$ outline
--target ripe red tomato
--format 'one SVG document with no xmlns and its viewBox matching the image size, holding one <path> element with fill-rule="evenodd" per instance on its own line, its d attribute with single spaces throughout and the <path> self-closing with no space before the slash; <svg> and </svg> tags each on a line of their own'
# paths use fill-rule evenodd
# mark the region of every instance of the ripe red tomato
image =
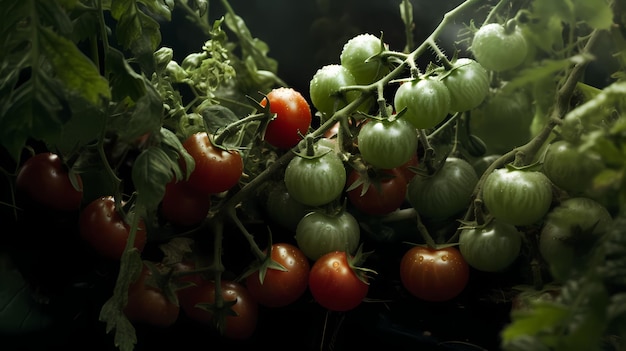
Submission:
<svg viewBox="0 0 626 351">
<path fill-rule="evenodd" d="M 83 185 L 82 180 L 79 174 L 74 174 L 76 187 L 72 184 L 68 170 L 63 163 L 61 158 L 57 154 L 46 152 L 37 154 L 26 160 L 19 170 L 16 179 L 16 188 L 19 193 L 23 194 L 29 199 L 48 208 L 63 211 L 74 211 L 79 209 L 83 198 Z"/>
<path fill-rule="evenodd" d="M 309 276 L 309 289 L 315 301 L 325 308 L 332 311 L 347 311 L 356 308 L 363 300 L 366 297 L 369 290 L 369 285 L 358 277 L 354 268 L 350 266 L 348 255 L 343 251 L 334 251 L 325 254 L 316 260 L 311 269 Z"/>
<path fill-rule="evenodd" d="M 137 322 L 162 327 L 167 327 L 173 325 L 178 319 L 180 309 L 178 305 L 168 299 L 161 289 L 150 285 L 146 285 L 146 279 L 153 274 L 145 264 L 139 278 L 129 286 L 128 297 L 127 304 L 124 309 L 124 313 L 131 322 Z"/>
<path fill-rule="evenodd" d="M 469 266 L 457 248 L 451 247 L 436 249 L 420 246 L 412 246 L 403 256 L 400 263 L 400 277 L 403 286 L 414 296 L 427 301 L 446 301 L 455 297 L 461 293 L 469 281 Z"/>
<path fill-rule="evenodd" d="M 267 269 L 262 284 L 259 278 L 259 271 L 254 272 L 246 278 L 246 285 L 252 296 L 262 305 L 269 307 L 282 307 L 291 304 L 303 295 L 307 288 L 310 268 L 309 262 L 307 256 L 297 247 L 288 243 L 274 243 L 271 248 L 271 259 L 284 267 L 286 271 L 270 268 Z"/>
<path fill-rule="evenodd" d="M 264 108 L 269 100 L 270 112 L 277 115 L 269 122 L 265 131 L 264 138 L 266 142 L 280 149 L 288 149 L 296 145 L 302 139 L 301 135 L 307 135 L 312 119 L 312 115 L 310 107 L 305 98 L 297 91 L 291 88 L 282 87 L 271 90 L 264 99 L 260 103 Z"/>
<path fill-rule="evenodd" d="M 221 292 L 224 302 L 235 302 L 230 308 L 236 315 L 229 314 L 225 310 L 219 311 L 225 313 L 225 323 L 222 327 L 222 331 L 224 336 L 231 339 L 246 339 L 252 336 L 256 328 L 258 317 L 258 304 L 244 285 L 233 281 L 228 281 L 222 280 L 221 285 Z M 179 297 L 180 306 L 189 318 L 200 323 L 209 324 L 215 323 L 214 318 L 214 313 L 207 309 L 203 308 L 210 304 L 215 304 L 215 282 L 206 280 L 202 285 L 187 287 L 185 294 Z"/>
<path fill-rule="evenodd" d="M 79 217 L 79 230 L 80 236 L 96 250 L 101 255 L 106 258 L 113 260 L 119 260 L 124 252 L 130 231 L 130 225 L 124 221 L 124 219 L 117 210 L 115 206 L 115 199 L 111 196 L 104 196 L 94 200 L 83 209 Z M 135 238 L 134 247 L 141 252 L 146 244 L 147 238 L 146 228 L 143 219 L 140 219 Z"/>
<path fill-rule="evenodd" d="M 350 172 L 347 182 L 349 191 L 346 194 L 351 204 L 357 209 L 365 214 L 374 215 L 382 215 L 387 214 L 399 208 L 405 200 L 407 188 L 407 183 L 403 175 L 403 171 L 398 168 L 389 170 L 381 170 L 374 177 L 370 177 L 370 183 L 363 194 L 363 189 L 364 185 L 362 184 L 352 188 L 353 184 L 358 181 L 361 176 L 359 172 L 355 169 Z"/>
<path fill-rule="evenodd" d="M 163 217 L 172 224 L 183 226 L 190 226 L 198 224 L 207 216 L 211 206 L 211 202 L 210 195 L 199 192 L 190 187 L 186 181 L 173 181 L 166 185 L 165 193 L 161 203 L 160 211 Z"/>
<path fill-rule="evenodd" d="M 224 150 L 214 145 L 210 140 L 206 132 L 199 132 L 190 136 L 183 142 L 183 146 L 195 161 L 195 167 L 188 180 L 188 185 L 196 190 L 205 194 L 215 194 L 223 192 L 232 188 L 237 184 L 243 172 L 243 161 L 240 153 L 236 150 Z"/>
</svg>

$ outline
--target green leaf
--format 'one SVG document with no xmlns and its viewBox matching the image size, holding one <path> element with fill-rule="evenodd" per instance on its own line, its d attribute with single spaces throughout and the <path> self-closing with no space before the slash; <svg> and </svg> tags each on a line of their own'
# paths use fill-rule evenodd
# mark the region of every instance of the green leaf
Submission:
<svg viewBox="0 0 626 351">
<path fill-rule="evenodd" d="M 175 134 L 169 130 L 165 128 L 161 128 L 162 143 L 165 148 L 169 148 L 173 150 L 177 155 L 182 155 L 186 171 L 186 174 L 184 175 L 177 169 L 179 168 L 174 168 L 175 176 L 177 180 L 187 180 L 195 167 L 195 161 L 193 157 L 189 154 Z M 168 154 L 173 159 L 175 158 L 169 152 Z"/>
<path fill-rule="evenodd" d="M 601 30 L 608 30 L 613 23 L 613 13 L 609 4 L 606 0 L 573 0 L 575 14 L 577 18 L 580 18 L 593 28 Z"/>
<path fill-rule="evenodd" d="M 107 55 L 106 56 L 106 71 L 105 73 L 109 79 L 109 83 L 112 93 L 112 97 L 114 101 L 121 101 L 127 97 L 134 101 L 136 101 L 146 93 L 146 86 L 144 81 L 144 77 L 137 73 L 133 69 L 120 51 L 110 47 Z"/>
<path fill-rule="evenodd" d="M 75 44 L 66 38 L 60 36 L 48 28 L 40 28 L 40 42 L 42 45 L 44 55 L 49 59 L 53 70 L 56 75 L 63 83 L 66 88 L 72 92 L 81 96 L 94 105 L 100 105 L 103 99 L 111 99 L 108 83 L 100 74 L 96 66 L 77 48 Z"/>
<path fill-rule="evenodd" d="M 132 180 L 139 195 L 138 202 L 141 200 L 143 206 L 150 212 L 156 210 L 165 193 L 165 185 L 173 179 L 175 170 L 179 170 L 176 156 L 172 155 L 173 153 L 168 154 L 165 150 L 158 147 L 150 147 L 139 154 L 134 163 L 132 169 Z"/>
<path fill-rule="evenodd" d="M 526 311 L 515 312 L 512 316 L 513 320 L 511 324 L 504 328 L 501 334 L 504 345 L 518 338 L 538 334 L 542 331 L 547 331 L 555 326 L 563 324 L 570 315 L 568 307 L 557 303 L 544 301 L 537 301 L 530 310 Z"/>
<path fill-rule="evenodd" d="M 559 60 L 546 59 L 541 61 L 536 65 L 522 70 L 517 74 L 513 80 L 504 85 L 503 90 L 507 92 L 512 92 L 522 87 L 528 86 L 535 82 L 554 75 L 575 64 L 592 61 L 592 57 L 582 54 L 580 55 L 576 55 L 565 59 Z"/>
<path fill-rule="evenodd" d="M 169 4 L 164 0 L 139 0 L 145 7 L 153 13 L 168 21 L 171 21 L 171 11 L 173 8 L 173 4 Z"/>
</svg>

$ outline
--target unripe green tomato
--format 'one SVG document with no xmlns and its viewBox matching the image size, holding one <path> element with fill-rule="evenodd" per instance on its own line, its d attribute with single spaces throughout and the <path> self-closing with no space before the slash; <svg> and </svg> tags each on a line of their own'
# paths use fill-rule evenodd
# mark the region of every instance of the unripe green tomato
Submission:
<svg viewBox="0 0 626 351">
<path fill-rule="evenodd" d="M 356 80 L 352 73 L 344 66 L 337 64 L 330 64 L 318 69 L 310 82 L 310 88 L 309 92 L 312 104 L 319 111 L 329 115 L 344 107 L 350 102 L 358 98 L 359 93 L 355 91 L 350 91 L 345 94 L 339 94 L 339 89 L 346 86 L 357 84 Z"/>
<path fill-rule="evenodd" d="M 593 177 L 601 171 L 603 167 L 603 163 L 599 155 L 591 151 L 583 152 L 579 151 L 573 144 L 565 140 L 560 140 L 552 143 L 548 146 L 543 163 L 543 171 L 554 184 L 571 195 L 577 195 L 585 193 L 589 189 L 592 184 Z"/>
<path fill-rule="evenodd" d="M 451 98 L 450 112 L 460 112 L 472 109 L 480 105 L 489 93 L 490 81 L 487 71 L 476 61 L 468 58 L 459 58 L 453 63 L 453 67 L 450 72 L 445 75 L 443 82 L 449 90 Z"/>
<path fill-rule="evenodd" d="M 380 58 L 371 58 L 382 50 L 381 39 L 371 34 L 360 34 L 350 39 L 344 46 L 341 53 L 340 58 L 341 65 L 345 67 L 352 73 L 356 80 L 357 84 L 367 85 L 381 78 L 390 71 L 389 69 Z"/>
<path fill-rule="evenodd" d="M 489 23 L 479 28 L 475 34 L 470 48 L 475 58 L 485 69 L 497 72 L 500 72 L 513 69 L 520 65 L 525 59 L 528 53 L 528 44 L 520 28 L 516 26 L 510 30 L 504 25 L 497 23 Z"/>
<path fill-rule="evenodd" d="M 402 117 L 411 123 L 415 128 L 422 129 L 427 129 L 435 127 L 444 120 L 450 110 L 451 102 L 450 94 L 448 89 L 442 81 L 434 78 L 426 78 L 424 79 L 417 79 L 403 83 L 397 90 L 394 97 L 394 105 L 395 109 L 398 113 L 406 108 L 406 111 Z"/>
</svg>

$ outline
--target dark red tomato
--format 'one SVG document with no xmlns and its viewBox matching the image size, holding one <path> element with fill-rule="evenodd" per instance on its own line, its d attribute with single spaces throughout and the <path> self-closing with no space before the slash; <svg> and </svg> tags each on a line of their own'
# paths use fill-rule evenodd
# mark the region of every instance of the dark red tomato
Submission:
<svg viewBox="0 0 626 351">
<path fill-rule="evenodd" d="M 348 255 L 343 251 L 333 251 L 323 255 L 314 262 L 309 275 L 309 289 L 315 301 L 325 308 L 332 311 L 347 311 L 356 308 L 363 300 L 366 297 L 369 290 L 369 285 L 360 279 L 348 260 Z"/>
<path fill-rule="evenodd" d="M 186 181 L 180 181 L 176 182 L 171 182 L 166 185 L 165 193 L 161 203 L 160 211 L 163 217 L 172 224 L 183 226 L 190 226 L 198 224 L 207 216 L 211 206 L 211 200 L 209 195 L 197 191 L 188 185 Z"/>
<path fill-rule="evenodd" d="M 195 167 L 188 180 L 188 185 L 197 191 L 206 194 L 215 194 L 223 192 L 232 188 L 238 183 L 243 171 L 243 161 L 240 153 L 236 150 L 225 150 L 214 145 L 210 140 L 206 132 L 199 132 L 190 136 L 184 141 L 183 146 L 195 161 Z"/>
<path fill-rule="evenodd" d="M 19 170 L 16 179 L 16 187 L 17 191 L 25 195 L 31 200 L 48 208 L 63 211 L 74 211 L 79 209 L 83 196 L 83 185 L 81 177 L 77 174 L 73 174 L 76 187 L 72 182 L 68 170 L 58 155 L 50 152 L 37 154 L 26 160 Z"/>
<path fill-rule="evenodd" d="M 307 288 L 310 268 L 309 262 L 307 256 L 297 247 L 288 243 L 274 243 L 271 249 L 271 260 L 285 267 L 286 271 L 270 268 L 267 269 L 262 283 L 259 277 L 259 271 L 254 272 L 246 278 L 246 285 L 252 296 L 262 305 L 269 307 L 282 307 L 290 304 L 294 302 L 303 295 Z"/>
<path fill-rule="evenodd" d="M 365 214 L 374 215 L 383 215 L 392 212 L 400 207 L 405 200 L 407 188 L 407 183 L 403 175 L 403 171 L 398 168 L 389 170 L 382 170 L 368 180 L 369 184 L 364 193 L 364 183 L 352 188 L 352 185 L 361 178 L 360 174 L 355 168 L 351 171 L 348 177 L 347 183 L 349 191 L 346 194 L 351 204 L 357 209 Z"/>
<path fill-rule="evenodd" d="M 80 236 L 96 250 L 103 257 L 114 260 L 119 260 L 124 252 L 130 231 L 130 225 L 124 221 L 124 219 L 115 207 L 115 199 L 111 196 L 104 196 L 94 200 L 83 209 L 79 218 L 79 230 Z M 139 252 L 143 251 L 147 238 L 146 228 L 143 219 L 140 219 L 138 227 L 136 231 L 134 246 Z"/>
<path fill-rule="evenodd" d="M 438 249 L 434 249 L 421 246 L 412 246 L 403 256 L 400 263 L 400 276 L 403 286 L 414 296 L 420 299 L 428 301 L 447 301 L 457 296 L 463 291 L 469 280 L 469 266 L 457 248 L 453 247 L 449 247 Z"/>
<path fill-rule="evenodd" d="M 252 296 L 245 286 L 233 281 L 221 281 L 221 293 L 225 302 L 237 301 L 230 307 L 236 315 L 231 315 L 225 310 L 219 311 L 224 313 L 225 317 L 225 323 L 221 329 L 225 337 L 233 339 L 246 339 L 252 336 L 256 328 L 258 317 L 258 303 Z M 179 297 L 180 306 L 189 318 L 201 323 L 215 325 L 214 317 L 214 313 L 205 308 L 209 305 L 215 304 L 215 283 L 212 281 L 205 281 L 202 285 L 189 287 L 184 295 Z"/>
<path fill-rule="evenodd" d="M 145 264 L 139 278 L 129 286 L 128 297 L 127 304 L 124 309 L 124 313 L 131 322 L 137 322 L 162 327 L 167 327 L 173 325 L 178 319 L 180 308 L 176 303 L 169 300 L 160 288 L 146 284 L 146 279 L 153 274 Z"/>
<path fill-rule="evenodd" d="M 291 88 L 282 87 L 271 90 L 264 99 L 260 103 L 264 108 L 269 100 L 270 112 L 275 114 L 275 118 L 269 122 L 265 131 L 264 138 L 266 142 L 280 149 L 288 149 L 295 146 L 302 139 L 301 135 L 307 135 L 312 119 L 312 115 L 310 107 L 305 98 L 297 91 Z"/>
</svg>

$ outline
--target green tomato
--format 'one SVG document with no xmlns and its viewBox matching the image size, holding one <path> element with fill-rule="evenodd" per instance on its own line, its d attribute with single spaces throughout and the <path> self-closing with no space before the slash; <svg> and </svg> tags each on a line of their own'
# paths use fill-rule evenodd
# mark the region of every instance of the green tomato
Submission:
<svg viewBox="0 0 626 351">
<path fill-rule="evenodd" d="M 413 208 L 419 213 L 422 218 L 434 220 L 442 220 L 447 219 L 457 214 L 466 208 L 469 204 L 473 190 L 478 181 L 477 175 L 473 167 L 466 161 L 460 158 L 452 157 L 448 157 L 440 169 L 432 175 L 425 175 L 417 173 L 408 184 L 407 199 Z"/>
<path fill-rule="evenodd" d="M 316 156 L 310 157 L 305 157 L 297 155 L 290 161 L 285 170 L 284 178 L 285 184 L 290 195 L 297 201 L 305 205 L 312 206 L 318 206 L 327 204 L 339 197 L 343 192 L 347 177 L 343 163 L 336 153 L 324 146 L 317 146 L 319 149 Z"/>
<path fill-rule="evenodd" d="M 482 188 L 484 205 L 494 218 L 502 222 L 517 226 L 530 225 L 536 223 L 544 217 L 550 208 L 552 200 L 552 186 L 550 181 L 543 173 L 536 171 L 517 169 L 500 168 L 493 171 L 485 180 Z"/>
<path fill-rule="evenodd" d="M 531 126 L 534 116 L 534 111 L 533 106 L 527 94 L 522 91 L 507 93 L 498 90 L 486 98 L 482 104 L 470 112 L 470 126 L 471 132 L 482 140 L 485 144 L 487 148 L 487 153 L 496 154 L 504 154 L 516 147 L 520 146 L 528 142 L 531 137 Z"/>
<path fill-rule="evenodd" d="M 612 219 L 611 215 L 605 207 L 594 200 L 584 197 L 573 197 L 565 200 L 551 210 L 547 215 L 540 233 L 539 242 L 540 253 L 548 265 L 551 273 L 557 281 L 565 281 L 574 272 L 584 267 L 584 257 L 590 250 L 596 240 L 609 229 Z"/>
<path fill-rule="evenodd" d="M 340 59 L 341 65 L 347 68 L 354 76 L 357 84 L 365 85 L 373 82 L 381 78 L 389 72 L 389 68 L 382 59 L 373 56 L 381 52 L 384 47 L 381 39 L 371 34 L 360 34 L 350 39 L 344 46 L 340 55 Z"/>
<path fill-rule="evenodd" d="M 309 213 L 301 219 L 297 226 L 295 238 L 298 246 L 305 254 L 308 258 L 315 261 L 320 257 L 329 252 L 338 251 L 347 252 L 354 255 L 360 240 L 360 227 L 353 215 L 346 211 L 341 211 L 335 215 L 319 210 Z"/>
<path fill-rule="evenodd" d="M 502 271 L 509 267 L 519 256 L 522 242 L 522 233 L 513 225 L 493 219 L 483 226 L 467 227 L 461 230 L 459 237 L 459 250 L 469 265 L 478 270 L 488 272 L 497 272 Z"/>
<path fill-rule="evenodd" d="M 515 68 L 523 63 L 528 53 L 528 46 L 527 41 L 518 25 L 512 28 L 498 23 L 490 23 L 480 27 L 474 35 L 470 48 L 475 58 L 485 69 L 497 72 L 509 70 Z"/>
<path fill-rule="evenodd" d="M 591 151 L 582 152 L 578 150 L 576 146 L 565 140 L 560 140 L 552 143 L 548 146 L 543 163 L 543 171 L 554 184 L 571 195 L 579 195 L 584 193 L 591 187 L 593 178 L 603 169 L 603 163 L 599 155 Z"/>
<path fill-rule="evenodd" d="M 450 112 L 460 112 L 472 109 L 480 105 L 489 93 L 490 81 L 487 71 L 476 61 L 468 58 L 460 58 L 453 62 L 453 67 L 444 77 L 442 81 L 448 89 L 451 97 Z"/>
<path fill-rule="evenodd" d="M 370 120 L 361 127 L 357 138 L 359 150 L 364 161 L 378 168 L 387 169 L 398 167 L 406 163 L 416 153 L 418 145 L 418 140 L 417 133 L 413 125 L 402 118 L 397 119 L 385 120 Z"/>
<path fill-rule="evenodd" d="M 450 110 L 451 100 L 449 90 L 443 82 L 434 78 L 427 78 L 423 79 L 417 79 L 402 83 L 396 91 L 394 98 L 394 106 L 396 111 L 399 112 L 406 108 L 406 112 L 401 117 L 410 122 L 415 128 L 422 129 L 427 129 L 435 127 L 444 120 Z"/>
<path fill-rule="evenodd" d="M 339 94 L 339 89 L 346 86 L 358 84 L 353 74 L 345 67 L 338 64 L 330 64 L 318 69 L 310 82 L 309 92 L 312 104 L 320 112 L 330 115 L 336 111 L 344 107 L 350 102 L 355 100 L 359 96 L 359 92 L 355 91 L 350 91 L 344 94 Z"/>
</svg>

